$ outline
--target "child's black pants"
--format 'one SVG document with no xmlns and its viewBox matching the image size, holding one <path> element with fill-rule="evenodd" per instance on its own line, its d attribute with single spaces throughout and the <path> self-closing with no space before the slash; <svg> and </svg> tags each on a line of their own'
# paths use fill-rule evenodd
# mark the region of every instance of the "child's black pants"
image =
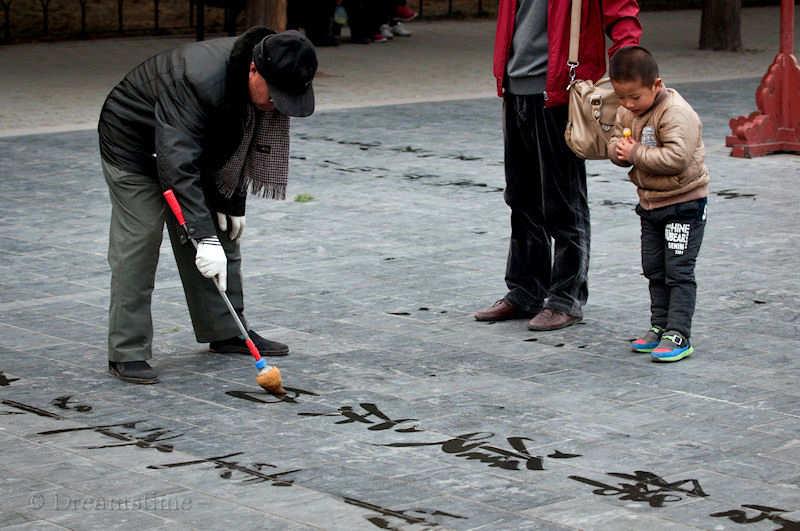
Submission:
<svg viewBox="0 0 800 531">
<path fill-rule="evenodd" d="M 640 205 L 635 208 L 641 220 L 641 251 L 644 276 L 648 279 L 651 302 L 651 324 L 670 330 L 676 330 L 688 338 L 691 334 L 691 325 L 696 299 L 695 263 L 701 246 L 706 220 L 706 210 L 707 200 L 705 198 L 646 211 Z"/>
</svg>

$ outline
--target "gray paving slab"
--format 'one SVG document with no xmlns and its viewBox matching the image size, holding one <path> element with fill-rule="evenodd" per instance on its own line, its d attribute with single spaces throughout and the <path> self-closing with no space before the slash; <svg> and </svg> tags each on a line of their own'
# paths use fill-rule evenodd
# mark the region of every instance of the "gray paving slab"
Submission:
<svg viewBox="0 0 800 531">
<path fill-rule="evenodd" d="M 194 342 L 177 274 L 166 243 L 154 295 L 154 365 L 163 377 L 157 386 L 132 386 L 105 374 L 105 337 L 108 273 L 105 256 L 109 207 L 100 171 L 94 131 L 0 137 L 0 245 L 7 260 L 0 267 L 0 383 L 0 524 L 14 528 L 119 528 L 366 529 L 389 526 L 400 529 L 740 529 L 722 513 L 768 505 L 778 517 L 795 523 L 800 504 L 800 418 L 798 314 L 796 185 L 800 159 L 783 154 L 752 160 L 729 159 L 722 145 L 729 115 L 750 111 L 757 78 L 677 85 L 704 119 L 712 186 L 709 224 L 698 268 L 699 293 L 694 338 L 697 354 L 681 363 L 663 367 L 627 350 L 626 342 L 647 325 L 647 288 L 640 276 L 634 190 L 617 167 L 589 162 L 593 244 L 589 300 L 582 325 L 551 333 L 530 333 L 523 322 L 475 323 L 470 313 L 501 296 L 509 222 L 502 196 L 502 144 L 496 98 L 326 111 L 294 124 L 289 201 L 250 201 L 243 247 L 247 315 L 253 327 L 292 346 L 290 357 L 276 360 L 293 392 L 282 402 L 256 388 L 249 359 L 212 354 Z M 118 499 L 155 500 L 119 515 L 96 503 Z M 688 481 L 695 480 L 709 496 L 695 496 Z M 747 528 L 767 529 L 776 521 L 763 519 Z M 70 511 L 59 510 L 56 500 L 75 500 Z M 311 203 L 291 201 L 299 192 L 313 195 Z"/>
<path fill-rule="evenodd" d="M 43 530 L 48 531 L 69 529 L 46 521 L 33 521 L 10 526 L 6 528 L 3 528 L 13 531 L 38 531 Z"/>
</svg>

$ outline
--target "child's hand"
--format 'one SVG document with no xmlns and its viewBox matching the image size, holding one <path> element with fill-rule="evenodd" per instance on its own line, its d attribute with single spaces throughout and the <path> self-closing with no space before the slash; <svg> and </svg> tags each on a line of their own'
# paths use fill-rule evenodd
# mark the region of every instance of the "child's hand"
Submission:
<svg viewBox="0 0 800 531">
<path fill-rule="evenodd" d="M 616 152 L 617 160 L 627 162 L 631 162 L 630 158 L 633 150 L 636 144 L 636 142 L 629 137 L 618 140 L 616 144 Z"/>
</svg>

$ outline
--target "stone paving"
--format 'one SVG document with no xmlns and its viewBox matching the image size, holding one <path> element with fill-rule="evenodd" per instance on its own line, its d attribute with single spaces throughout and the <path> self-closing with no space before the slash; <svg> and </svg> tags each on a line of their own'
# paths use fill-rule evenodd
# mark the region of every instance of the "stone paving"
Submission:
<svg viewBox="0 0 800 531">
<path fill-rule="evenodd" d="M 109 272 L 105 257 L 109 208 L 93 131 L 0 138 L 0 247 L 0 448 L 0 527 L 12 529 L 676 529 L 799 529 L 800 517 L 800 362 L 800 319 L 797 270 L 800 221 L 796 212 L 800 158 L 783 154 L 751 160 L 731 159 L 722 145 L 729 117 L 750 110 L 757 79 L 677 85 L 703 117 L 712 181 L 708 227 L 698 266 L 699 297 L 694 329 L 695 356 L 677 364 L 659 365 L 627 350 L 627 340 L 647 326 L 648 288 L 640 274 L 635 192 L 622 170 L 604 162 L 589 162 L 593 241 L 589 299 L 583 324 L 557 332 L 531 333 L 523 322 L 475 323 L 470 313 L 502 296 L 509 213 L 504 205 L 499 100 L 492 98 L 328 111 L 294 122 L 289 201 L 250 201 L 243 247 L 247 319 L 264 335 L 291 344 L 291 356 L 277 360 L 292 393 L 281 402 L 256 387 L 252 365 L 246 357 L 211 354 L 194 340 L 173 259 L 166 243 L 154 294 L 155 354 L 162 383 L 150 387 L 122 383 L 105 374 L 105 339 Z M 307 202 L 291 200 L 302 193 L 313 197 Z"/>
<path fill-rule="evenodd" d="M 699 11 L 642 13 L 646 44 L 657 53 L 667 84 L 675 84 L 703 116 L 712 182 L 709 223 L 697 271 L 700 288 L 694 329 L 695 357 L 664 367 L 628 351 L 625 343 L 647 325 L 647 286 L 640 274 L 635 193 L 621 169 L 600 161 L 589 163 L 593 235 L 590 293 L 584 324 L 558 332 L 530 333 L 523 322 L 476 324 L 470 313 L 502 296 L 509 213 L 503 202 L 501 111 L 489 75 L 493 22 L 414 22 L 415 37 L 380 46 L 320 49 L 322 72 L 316 83 L 321 113 L 294 122 L 290 198 L 284 202 L 250 201 L 243 249 L 248 320 L 265 335 L 291 344 L 293 354 L 277 361 L 292 392 L 283 402 L 266 395 L 254 384 L 254 371 L 248 358 L 210 354 L 194 341 L 177 273 L 166 244 L 154 294 L 155 360 L 162 382 L 148 387 L 119 383 L 104 372 L 109 272 L 105 257 L 109 208 L 93 131 L 97 111 L 107 90 L 133 63 L 179 41 L 167 38 L 0 46 L 0 334 L 0 527 L 12 529 L 768 529 L 800 529 L 800 365 L 791 354 L 799 347 L 797 182 L 800 158 L 781 154 L 754 160 L 730 159 L 723 145 L 729 117 L 753 111 L 753 92 L 777 47 L 777 8 L 745 10 L 742 55 L 695 51 Z"/>
</svg>

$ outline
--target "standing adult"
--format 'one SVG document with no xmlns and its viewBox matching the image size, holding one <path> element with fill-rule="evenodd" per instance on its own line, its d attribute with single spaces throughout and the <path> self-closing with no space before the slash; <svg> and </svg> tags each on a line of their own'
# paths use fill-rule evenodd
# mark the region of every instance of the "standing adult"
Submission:
<svg viewBox="0 0 800 531">
<path fill-rule="evenodd" d="M 152 356 L 152 333 L 151 300 L 165 218 L 197 341 L 209 344 L 212 352 L 249 353 L 235 323 L 209 277 L 217 280 L 245 324 L 239 243 L 245 224 L 245 200 L 247 191 L 266 198 L 284 199 L 288 174 L 289 116 L 309 116 L 315 108 L 312 81 L 318 65 L 313 45 L 296 30 L 279 33 L 257 26 L 241 36 L 188 44 L 153 56 L 129 72 L 107 97 L 99 121 L 101 161 L 112 204 L 108 257 L 111 273 L 108 346 L 109 372 L 120 379 L 136 383 L 156 383 L 158 374 L 147 362 Z M 172 189 L 183 209 L 189 236 L 199 243 L 196 250 L 188 243 L 171 215 L 167 216 L 162 191 Z M 288 346 L 248 332 L 263 356 L 287 355 Z"/>
<path fill-rule="evenodd" d="M 511 210 L 511 236 L 505 278 L 509 292 L 491 307 L 477 312 L 474 317 L 481 322 L 533 317 L 528 324 L 530 330 L 553 330 L 569 326 L 581 320 L 588 295 L 587 283 L 590 240 L 590 230 L 585 163 L 570 151 L 563 137 L 567 119 L 567 89 L 571 73 L 568 64 L 571 0 L 500 0 L 494 54 L 494 70 L 499 96 L 503 97 L 505 166 L 506 187 L 504 197 Z M 605 35 L 612 39 L 609 56 L 621 47 L 638 44 L 641 33 L 636 0 L 582 0 L 582 11 L 578 63 L 574 73 L 578 79 L 599 79 L 606 70 Z"/>
</svg>

